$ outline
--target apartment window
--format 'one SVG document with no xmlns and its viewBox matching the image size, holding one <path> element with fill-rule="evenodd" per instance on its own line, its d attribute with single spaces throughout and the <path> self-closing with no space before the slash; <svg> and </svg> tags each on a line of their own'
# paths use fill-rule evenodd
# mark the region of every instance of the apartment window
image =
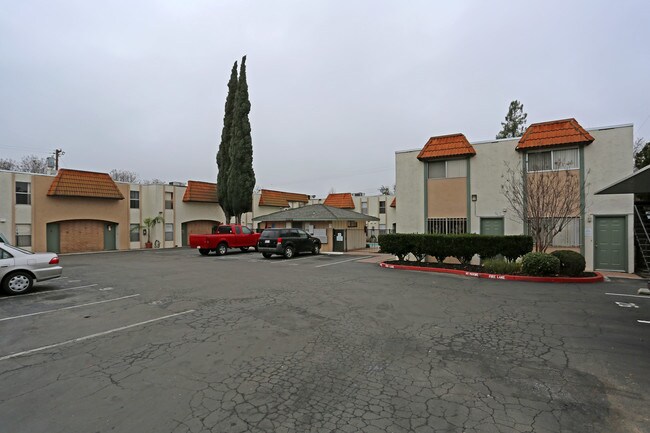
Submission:
<svg viewBox="0 0 650 433">
<path fill-rule="evenodd" d="M 463 158 L 458 160 L 439 161 L 429 162 L 428 165 L 428 178 L 433 179 L 467 177 L 467 161 Z"/>
<path fill-rule="evenodd" d="M 20 204 L 29 205 L 31 204 L 31 183 L 27 182 L 15 182 L 16 194 L 16 204 Z"/>
<path fill-rule="evenodd" d="M 174 239 L 173 227 L 173 223 L 165 223 L 165 241 L 173 241 Z"/>
<path fill-rule="evenodd" d="M 361 213 L 365 215 L 369 214 L 368 213 L 368 203 L 367 201 L 363 201 L 362 203 L 361 201 Z"/>
<path fill-rule="evenodd" d="M 138 191 L 130 191 L 130 208 L 133 209 L 139 209 L 140 207 L 140 192 Z"/>
<path fill-rule="evenodd" d="M 554 236 L 551 242 L 551 246 L 556 247 L 576 247 L 580 246 L 580 218 L 576 217 L 574 218 L 570 218 L 565 227 L 558 233 Z M 543 218 L 541 222 L 543 232 L 548 233 L 553 222 L 551 218 Z M 530 228 L 530 223 L 528 224 L 529 230 L 529 234 L 532 235 Z"/>
<path fill-rule="evenodd" d="M 173 193 L 171 192 L 165 192 L 165 209 L 173 209 Z"/>
<path fill-rule="evenodd" d="M 428 162 L 428 178 L 432 179 L 441 178 L 446 178 L 446 161 L 437 161 L 435 162 Z"/>
<path fill-rule="evenodd" d="M 579 168 L 579 153 L 577 148 L 570 149 L 554 150 L 541 152 L 527 153 L 527 172 L 576 169 Z"/>
<path fill-rule="evenodd" d="M 130 224 L 130 242 L 139 242 L 140 240 L 140 225 L 138 224 Z"/>
<path fill-rule="evenodd" d="M 427 225 L 427 233 L 436 234 L 460 234 L 467 233 L 467 218 L 428 218 Z"/>
<path fill-rule="evenodd" d="M 32 241 L 31 224 L 16 224 L 16 246 L 21 247 L 31 247 Z"/>
<path fill-rule="evenodd" d="M 354 228 L 358 227 L 358 222 L 356 221 L 348 221 L 347 223 L 347 227 L 350 228 Z"/>
<path fill-rule="evenodd" d="M 386 212 L 386 201 L 379 201 L 379 213 L 381 214 L 385 214 Z"/>
</svg>

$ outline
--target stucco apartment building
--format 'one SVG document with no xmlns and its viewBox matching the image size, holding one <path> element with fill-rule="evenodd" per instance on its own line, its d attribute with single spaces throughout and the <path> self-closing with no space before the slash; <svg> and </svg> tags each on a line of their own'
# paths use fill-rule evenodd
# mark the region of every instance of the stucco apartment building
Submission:
<svg viewBox="0 0 650 433">
<path fill-rule="evenodd" d="M 131 184 L 113 181 L 108 174 L 62 168 L 55 176 L 5 171 L 0 171 L 0 231 L 10 242 L 29 250 L 67 253 L 112 250 L 143 249 L 148 239 L 157 248 L 170 248 L 188 245 L 189 235 L 195 233 L 210 233 L 215 226 L 225 222 L 225 217 L 218 203 L 217 184 L 191 180 L 185 184 L 174 182 L 167 184 Z M 242 215 L 242 224 L 258 229 L 280 224 L 276 222 L 253 222 L 253 218 L 312 204 L 313 198 L 306 194 L 263 189 L 253 194 L 253 211 Z M 148 234 L 143 221 L 162 215 L 165 222 L 155 225 Z M 370 204 L 359 204 L 359 209 L 375 211 L 380 218 L 379 202 L 375 205 L 371 198 Z M 341 206 L 355 206 L 351 200 Z"/>
<path fill-rule="evenodd" d="M 502 190 L 507 167 L 519 167 L 522 176 L 534 176 L 536 172 L 571 170 L 586 184 L 583 194 L 576 198 L 576 209 L 580 209 L 567 227 L 553 239 L 552 248 L 573 249 L 584 254 L 588 270 L 596 269 L 632 272 L 634 268 L 633 217 L 633 194 L 593 195 L 598 191 L 633 172 L 633 126 L 629 125 L 585 129 L 573 118 L 530 125 L 522 137 L 508 139 L 470 142 L 461 134 L 431 137 L 423 148 L 396 152 L 396 178 L 397 192 L 396 225 L 398 233 L 454 233 L 523 234 L 528 230 L 515 216 Z"/>
</svg>

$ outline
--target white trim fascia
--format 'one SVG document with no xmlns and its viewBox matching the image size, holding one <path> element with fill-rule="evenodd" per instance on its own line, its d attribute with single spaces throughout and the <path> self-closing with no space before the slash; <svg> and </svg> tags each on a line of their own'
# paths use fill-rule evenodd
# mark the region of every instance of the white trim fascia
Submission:
<svg viewBox="0 0 650 433">
<path fill-rule="evenodd" d="M 395 154 L 407 153 L 414 152 L 419 152 L 423 149 L 419 148 L 416 148 L 418 149 L 401 150 L 395 151 Z"/>
<path fill-rule="evenodd" d="M 590 131 L 596 131 L 614 129 L 632 127 L 635 125 L 632 123 L 628 123 L 626 124 L 622 124 L 606 126 L 595 127 L 589 128 L 585 128 L 585 130 Z"/>
</svg>

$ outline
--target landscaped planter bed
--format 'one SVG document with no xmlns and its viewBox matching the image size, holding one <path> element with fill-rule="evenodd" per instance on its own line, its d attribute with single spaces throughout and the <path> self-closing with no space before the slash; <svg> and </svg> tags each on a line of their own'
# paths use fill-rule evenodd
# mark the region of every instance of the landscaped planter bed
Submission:
<svg viewBox="0 0 650 433">
<path fill-rule="evenodd" d="M 457 264 L 404 261 L 395 260 L 379 263 L 384 268 L 429 272 L 445 273 L 480 278 L 515 281 L 541 282 L 558 283 L 592 283 L 604 281 L 603 275 L 597 272 L 586 272 L 580 277 L 555 276 L 545 277 L 531 276 L 518 274 L 514 275 L 493 274 L 484 272 L 482 266 L 466 264 Z"/>
</svg>

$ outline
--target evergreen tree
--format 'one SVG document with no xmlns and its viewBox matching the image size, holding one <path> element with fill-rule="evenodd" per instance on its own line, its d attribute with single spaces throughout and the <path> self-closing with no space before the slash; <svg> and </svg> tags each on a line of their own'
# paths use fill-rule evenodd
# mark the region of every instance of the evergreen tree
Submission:
<svg viewBox="0 0 650 433">
<path fill-rule="evenodd" d="M 635 142 L 634 155 L 634 161 L 636 169 L 640 169 L 650 165 L 650 142 L 643 143 L 644 139 L 640 138 Z"/>
<path fill-rule="evenodd" d="M 248 87 L 246 77 L 245 55 L 241 64 L 235 100 L 231 133 L 231 143 L 229 148 L 230 160 L 230 166 L 227 183 L 228 191 L 228 199 L 237 223 L 241 223 L 241 214 L 252 210 L 252 195 L 256 181 L 252 163 L 253 157 L 251 130 L 249 115 L 251 105 L 249 99 Z"/>
<path fill-rule="evenodd" d="M 510 104 L 508 112 L 505 118 L 505 122 L 501 122 L 502 129 L 496 136 L 497 139 L 510 138 L 522 136 L 525 130 L 527 115 L 523 110 L 523 104 L 517 100 L 513 100 Z"/>
<path fill-rule="evenodd" d="M 226 218 L 226 223 L 230 223 L 230 219 L 233 215 L 233 211 L 228 194 L 228 181 L 231 163 L 229 147 L 230 149 L 232 138 L 232 129 L 234 109 L 238 83 L 237 72 L 237 62 L 235 62 L 232 69 L 230 79 L 228 83 L 228 92 L 225 104 L 224 121 L 221 136 L 221 140 L 216 159 L 218 168 L 217 183 L 219 202 Z"/>
</svg>

